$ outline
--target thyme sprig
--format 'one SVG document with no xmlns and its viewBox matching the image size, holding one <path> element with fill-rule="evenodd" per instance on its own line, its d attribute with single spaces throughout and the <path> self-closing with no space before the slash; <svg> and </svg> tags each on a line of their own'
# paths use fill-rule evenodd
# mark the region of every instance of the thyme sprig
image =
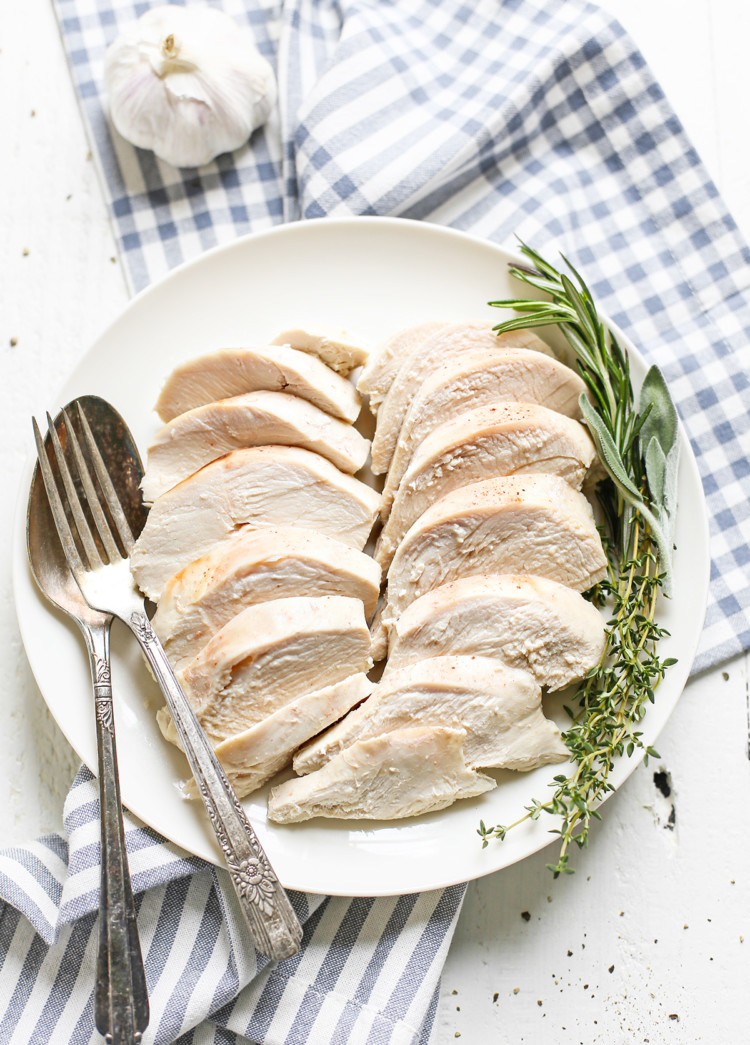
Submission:
<svg viewBox="0 0 750 1045">
<path fill-rule="evenodd" d="M 564 259 L 574 279 L 554 268 L 529 246 L 520 246 L 535 268 L 513 265 L 510 274 L 550 299 L 508 299 L 489 303 L 495 307 L 512 309 L 520 315 L 494 327 L 498 333 L 553 324 L 559 326 L 574 353 L 587 391 L 581 396 L 581 413 L 596 445 L 608 478 L 598 484 L 596 492 L 604 520 L 602 534 L 608 561 L 608 576 L 589 593 L 593 602 L 609 609 L 604 653 L 599 663 L 587 674 L 576 692 L 576 707 L 566 707 L 572 726 L 562 735 L 571 754 L 572 770 L 554 777 L 552 797 L 545 802 L 534 799 L 514 825 L 488 827 L 481 821 L 478 833 L 485 847 L 490 838 L 504 839 L 510 829 L 545 812 L 556 817 L 561 825 L 551 831 L 562 840 L 557 863 L 547 865 L 554 875 L 573 873 L 567 852 L 573 842 L 581 849 L 587 844 L 591 819 L 601 819 L 597 806 L 612 788 L 611 775 L 617 758 L 641 751 L 645 762 L 659 754 L 643 742 L 639 726 L 672 659 L 658 657 L 658 642 L 666 633 L 656 622 L 657 598 L 662 587 L 668 591 L 671 580 L 671 555 L 678 461 L 678 429 L 676 412 L 662 375 L 654 366 L 647 372 L 636 408 L 628 358 L 610 329 L 602 322 L 586 283 L 572 265 Z"/>
</svg>

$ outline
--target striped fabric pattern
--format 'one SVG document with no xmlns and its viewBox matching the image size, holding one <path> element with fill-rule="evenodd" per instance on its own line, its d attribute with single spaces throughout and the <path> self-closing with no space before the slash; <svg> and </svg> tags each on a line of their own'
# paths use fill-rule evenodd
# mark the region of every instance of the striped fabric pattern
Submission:
<svg viewBox="0 0 750 1045">
<path fill-rule="evenodd" d="M 372 1043 L 376 1045 L 428 1045 L 431 1041 L 439 993 L 440 974 L 464 894 L 464 887 L 391 898 L 335 898 L 291 892 L 292 903 L 306 930 L 301 953 L 280 963 L 271 963 L 252 949 L 227 873 L 186 855 L 130 815 L 126 815 L 126 837 L 152 1014 L 144 1043 L 191 1045 L 250 1041 L 271 1045 Z M 98 936 L 99 872 L 98 788 L 89 770 L 81 769 L 65 803 L 64 822 L 67 841 L 55 835 L 0 854 L 0 947 L 0 1043 L 11 1045 L 34 1043 L 86 1043 L 99 1040 L 93 1025 L 93 997 Z"/>
<path fill-rule="evenodd" d="M 126 143 L 110 129 L 101 103 L 104 50 L 120 29 L 152 5 L 128 0 L 55 0 L 64 42 L 131 285 L 135 291 L 209 247 L 286 221 L 355 214 L 395 215 L 448 224 L 505 245 L 517 234 L 550 256 L 561 249 L 585 272 L 604 310 L 663 368 L 679 405 L 703 475 L 712 521 L 712 601 L 696 668 L 704 668 L 750 646 L 748 507 L 750 382 L 740 349 L 750 333 L 750 252 L 636 47 L 615 20 L 581 0 L 211 0 L 254 30 L 259 48 L 277 68 L 279 108 L 247 147 L 197 170 L 177 170 Z M 145 1041 L 227 1045 L 244 1041 L 292 1045 L 434 1045 L 439 976 L 463 897 L 463 888 L 389 899 L 331 899 L 295 894 L 294 902 L 306 928 L 301 954 L 270 967 L 249 948 L 224 873 L 186 856 L 129 816 L 127 838 L 153 1013 Z M 0 856 L 0 1042 L 96 1042 L 92 1012 L 99 854 L 96 787 L 82 769 L 65 805 L 65 840 L 54 835 Z"/>
</svg>

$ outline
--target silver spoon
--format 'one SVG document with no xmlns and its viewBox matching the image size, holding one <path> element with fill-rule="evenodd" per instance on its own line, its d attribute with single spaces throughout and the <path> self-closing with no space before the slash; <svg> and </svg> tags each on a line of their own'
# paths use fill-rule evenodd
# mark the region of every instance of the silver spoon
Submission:
<svg viewBox="0 0 750 1045">
<path fill-rule="evenodd" d="M 100 929 L 95 997 L 95 1020 L 97 1029 L 113 1045 L 131 1045 L 140 1041 L 149 1019 L 149 1005 L 126 852 L 118 778 L 110 670 L 109 634 L 112 616 L 91 609 L 84 600 L 65 560 L 37 463 L 32 480 L 27 511 L 27 542 L 29 563 L 37 585 L 50 602 L 73 619 L 82 631 L 89 657 L 95 700 L 101 827 Z M 80 397 L 88 416 L 96 419 L 98 431 L 104 433 L 99 446 L 108 466 L 131 478 L 136 492 L 141 469 L 140 459 L 127 427 L 111 406 L 96 396 Z M 139 534 L 147 514 L 138 496 L 128 498 L 131 528 Z M 68 440 L 61 412 L 53 424 L 63 445 Z M 44 445 L 51 456 L 48 438 Z M 68 415 L 77 418 L 75 410 Z"/>
<path fill-rule="evenodd" d="M 143 510 L 136 457 L 129 456 L 122 465 L 108 463 L 97 444 L 100 439 L 106 452 L 110 437 L 106 429 L 100 433 L 98 417 L 87 418 L 79 401 L 75 400 L 77 427 L 64 410 L 63 419 L 70 453 L 66 453 L 52 420 L 48 417 L 55 460 L 53 464 L 37 424 L 33 421 L 41 475 L 66 561 L 87 603 L 102 613 L 111 613 L 123 622 L 137 640 L 154 677 L 161 688 L 223 856 L 240 905 L 257 948 L 275 961 L 298 952 L 303 931 L 287 894 L 273 870 L 259 840 L 187 698 L 146 615 L 144 598 L 135 586 L 129 562 L 140 527 L 132 528 L 131 519 Z"/>
</svg>

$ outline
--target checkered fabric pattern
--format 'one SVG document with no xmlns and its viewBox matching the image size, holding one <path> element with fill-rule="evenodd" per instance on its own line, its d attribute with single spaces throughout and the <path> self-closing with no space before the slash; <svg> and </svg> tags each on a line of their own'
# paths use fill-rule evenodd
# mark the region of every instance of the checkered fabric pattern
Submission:
<svg viewBox="0 0 750 1045">
<path fill-rule="evenodd" d="M 103 53 L 119 29 L 150 6 L 121 0 L 56 0 L 74 80 L 95 147 L 129 277 L 136 291 L 204 249 L 285 221 L 347 215 L 396 215 L 447 224 L 508 246 L 517 234 L 552 258 L 561 249 L 586 275 L 601 306 L 664 371 L 687 427 L 703 477 L 712 523 L 711 601 L 695 671 L 750 647 L 750 509 L 743 488 L 750 472 L 750 372 L 741 347 L 750 330 L 750 253 L 703 166 L 633 42 L 610 16 L 581 0 L 265 0 L 225 0 L 219 6 L 254 31 L 259 49 L 277 67 L 279 109 L 248 146 L 197 170 L 177 170 L 123 141 L 109 125 L 102 103 Z"/>
<path fill-rule="evenodd" d="M 217 5 L 254 30 L 259 48 L 277 69 L 280 102 L 271 120 L 245 147 L 198 170 L 177 170 L 130 146 L 111 130 L 101 103 L 104 50 L 120 29 L 151 6 L 122 0 L 56 0 L 62 33 L 131 284 L 137 290 L 207 248 L 286 221 L 348 215 L 395 215 L 451 225 L 508 246 L 516 233 L 551 258 L 561 249 L 586 275 L 602 307 L 664 371 L 682 414 L 702 473 L 712 521 L 712 598 L 696 668 L 704 668 L 750 646 L 749 517 L 748 503 L 750 383 L 743 342 L 750 334 L 750 253 L 684 132 L 631 40 L 611 17 L 582 0 L 230 0 Z M 463 896 L 462 888 L 389 900 L 331 900 L 294 896 L 306 929 L 302 954 L 272 969 L 244 945 L 223 872 L 200 865 L 128 817 L 127 832 L 154 1015 L 144 1042 L 216 1043 L 424 1045 L 434 1041 L 439 973 Z M 98 863 L 96 789 L 82 770 L 66 806 L 67 841 L 54 837 L 0 855 L 0 1040 L 17 1043 L 96 1040 L 91 1016 Z"/>
</svg>

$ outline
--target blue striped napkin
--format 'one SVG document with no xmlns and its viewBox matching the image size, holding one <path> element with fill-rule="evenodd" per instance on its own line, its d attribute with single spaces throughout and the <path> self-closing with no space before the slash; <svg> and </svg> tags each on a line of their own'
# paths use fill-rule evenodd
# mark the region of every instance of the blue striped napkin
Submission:
<svg viewBox="0 0 750 1045">
<path fill-rule="evenodd" d="M 248 944 L 246 927 L 226 873 L 188 856 L 128 815 L 126 838 L 152 1015 L 143 1043 L 190 1045 L 243 1042 L 334 1045 L 431 1043 L 438 1001 L 440 975 L 464 893 L 464 887 L 391 898 L 335 898 L 289 893 L 305 929 L 302 952 L 280 963 L 269 963 Z M 98 938 L 99 870 L 98 787 L 89 770 L 81 768 L 67 799 L 64 814 L 66 840 L 55 834 L 0 855 L 0 965 L 0 1041 L 5 1045 L 84 1043 L 100 1040 L 93 1028 L 93 1002 Z"/>
<path fill-rule="evenodd" d="M 391 214 L 449 224 L 500 243 L 511 243 L 515 232 L 549 256 L 561 249 L 585 272 L 602 306 L 665 372 L 687 426 L 703 477 L 712 521 L 712 599 L 696 669 L 704 668 L 750 646 L 748 504 L 750 381 L 740 350 L 750 331 L 750 252 L 636 47 L 614 20 L 583 0 L 226 0 L 218 5 L 254 30 L 259 48 L 278 68 L 279 110 L 248 147 L 198 170 L 177 171 L 114 135 L 101 108 L 103 53 L 120 28 L 153 5 L 119 0 L 56 0 L 62 33 L 132 287 L 137 290 L 206 248 L 285 221 L 354 214 Z M 126 829 L 154 1015 L 145 1042 L 366 1043 L 434 1043 L 439 974 L 463 895 L 462 887 L 408 898 L 346 900 L 295 895 L 306 930 L 302 954 L 270 968 L 248 948 L 223 873 L 186 857 L 131 818 Z M 81 770 L 65 807 L 66 841 L 54 836 L 0 856 L 0 1019 L 0 1042 L 92 1041 L 93 966 L 98 879 L 97 804 L 90 773 Z"/>
</svg>

